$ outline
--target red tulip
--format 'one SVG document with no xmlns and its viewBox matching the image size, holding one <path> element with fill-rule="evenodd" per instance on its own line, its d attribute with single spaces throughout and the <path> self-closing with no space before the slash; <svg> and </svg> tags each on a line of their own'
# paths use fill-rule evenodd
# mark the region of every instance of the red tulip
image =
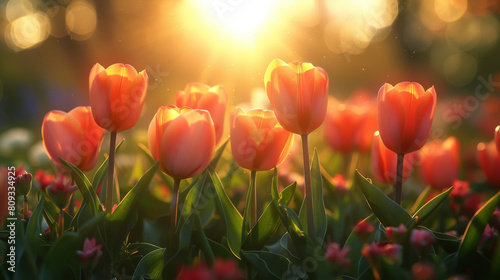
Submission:
<svg viewBox="0 0 500 280">
<path fill-rule="evenodd" d="M 116 64 L 111 65 L 106 69 L 97 62 L 90 72 L 89 81 L 90 101 L 94 118 L 97 124 L 108 131 L 115 132 L 125 131 L 133 127 L 137 122 L 141 113 L 146 94 L 148 87 L 148 77 L 145 69 L 139 73 L 130 65 Z"/>
<path fill-rule="evenodd" d="M 105 131 L 97 125 L 92 116 L 92 112 L 90 107 L 79 106 L 67 113 L 55 110 L 51 111 L 45 115 L 42 126 L 42 137 L 45 150 L 50 159 L 58 166 L 62 167 L 59 157 L 73 164 L 82 170 L 89 170 L 93 168 L 97 160 Z"/>
<path fill-rule="evenodd" d="M 225 113 L 228 99 L 226 91 L 224 87 L 220 85 L 217 85 L 213 87 L 200 83 L 188 83 L 186 86 L 184 91 L 178 91 L 175 96 L 175 104 L 178 108 L 187 106 L 196 109 L 200 109 L 207 110 L 210 114 L 214 123 L 217 144 L 219 142 L 222 136 L 224 125 Z"/>
<path fill-rule="evenodd" d="M 293 62 L 288 64 L 279 59 L 275 59 L 269 65 L 266 71 L 264 80 L 267 94 L 278 120 L 282 127 L 293 133 L 300 134 L 308 134 L 318 128 L 323 122 L 327 110 L 328 98 L 328 88 L 329 82 L 327 73 L 321 67 L 316 67 L 309 63 Z"/>
<path fill-rule="evenodd" d="M 231 117 L 231 147 L 234 159 L 241 167 L 255 171 L 269 170 L 283 162 L 289 153 L 293 143 L 293 135 L 281 127 L 272 111 L 257 109 L 251 110 L 245 113 L 242 109 L 236 108 Z"/>
<path fill-rule="evenodd" d="M 479 143 L 477 147 L 478 153 L 478 158 L 479 164 L 486 176 L 487 181 L 492 185 L 497 186 L 495 187 L 500 187 L 500 155 L 497 151 L 495 142 L 492 141 L 487 144 Z"/>
<path fill-rule="evenodd" d="M 345 154 L 349 154 L 353 149 L 355 147 L 356 141 L 360 132 L 360 125 L 364 122 L 365 118 L 362 108 L 347 103 L 345 104 L 335 104 L 330 105 L 327 112 L 324 126 L 326 139 L 330 147 Z"/>
<path fill-rule="evenodd" d="M 213 122 L 208 111 L 199 109 L 183 108 L 180 109 L 175 106 L 172 105 L 160 107 L 150 123 L 148 131 L 148 139 L 149 147 L 155 160 L 159 160 L 161 168 L 164 172 L 176 179 L 183 179 L 196 176 L 202 172 L 209 164 L 215 152 L 215 132 Z"/>
<path fill-rule="evenodd" d="M 381 137 L 386 147 L 398 154 L 404 154 L 418 150 L 425 144 L 429 134 L 436 104 L 436 94 L 433 86 L 426 91 L 419 83 L 402 82 L 394 86 L 386 83 L 379 91 L 378 96 L 378 125 Z"/>
<path fill-rule="evenodd" d="M 454 181 L 457 179 L 460 165 L 459 152 L 459 141 L 454 137 L 449 137 L 443 142 L 435 141 L 427 143 L 420 151 L 421 164 L 421 168 L 424 181 L 432 187 L 439 189 L 448 188 L 452 186 Z"/>
<path fill-rule="evenodd" d="M 380 181 L 387 184 L 395 184 L 396 180 L 397 159 L 397 155 L 386 147 L 383 142 L 382 142 L 378 131 L 374 133 L 372 142 L 372 146 L 371 155 L 373 172 L 376 178 Z M 404 162 L 403 169 L 403 181 L 405 181 L 410 175 L 413 168 L 413 163 L 408 160 Z"/>
</svg>

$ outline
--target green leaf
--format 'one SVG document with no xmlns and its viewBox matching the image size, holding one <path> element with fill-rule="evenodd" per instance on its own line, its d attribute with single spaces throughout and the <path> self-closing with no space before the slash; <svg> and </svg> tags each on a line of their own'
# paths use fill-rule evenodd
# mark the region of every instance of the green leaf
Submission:
<svg viewBox="0 0 500 280">
<path fill-rule="evenodd" d="M 15 271 L 13 279 L 16 280 L 33 279 L 37 279 L 37 268 L 35 264 L 35 257 L 27 247 L 30 245 L 25 243 L 26 238 L 24 224 L 19 217 L 16 211 L 16 216 L 17 220 L 15 222 L 15 241 L 16 239 L 15 247 L 16 263 L 15 267 Z"/>
<path fill-rule="evenodd" d="M 255 178 L 252 178 L 252 174 L 251 177 L 250 182 L 246 198 L 245 206 L 243 212 L 242 236 L 241 240 L 245 240 L 250 230 L 251 230 L 250 223 L 252 213 L 254 213 L 256 205 L 256 197 L 253 195 L 255 187 L 256 181 L 255 183 L 256 177 L 256 173 L 255 174 Z M 257 171 L 255 171 L 251 171 L 251 173 L 253 173 Z"/>
<path fill-rule="evenodd" d="M 212 182 L 217 194 L 217 203 L 219 211 L 224 218 L 226 225 L 226 231 L 229 247 L 233 254 L 240 260 L 241 236 L 241 232 L 243 220 L 242 216 L 240 214 L 229 198 L 217 174 L 209 167 L 207 169 L 210 176 L 211 176 Z"/>
<path fill-rule="evenodd" d="M 221 158 L 226 146 L 229 142 L 229 138 L 222 143 L 216 151 L 209 165 L 214 171 L 216 167 Z"/>
<path fill-rule="evenodd" d="M 461 239 L 453 235 L 448 234 L 434 231 L 431 231 L 435 238 L 437 242 L 446 252 L 450 254 L 458 251 L 458 249 L 460 245 Z"/>
<path fill-rule="evenodd" d="M 138 201 L 140 197 L 147 189 L 158 167 L 158 163 L 155 163 L 139 180 L 135 186 L 130 190 L 117 207 L 113 213 L 107 215 L 104 225 L 105 233 L 105 245 L 111 255 L 112 259 L 117 256 L 124 241 L 137 220 L 137 215 Z"/>
<path fill-rule="evenodd" d="M 42 227 L 43 216 L 43 212 L 45 201 L 45 197 L 43 193 L 41 193 L 39 202 L 38 203 L 33 211 L 28 223 L 26 232 L 27 236 L 27 240 L 32 253 L 39 252 L 41 242 L 40 238 L 42 233 L 44 233 L 44 229 Z"/>
<path fill-rule="evenodd" d="M 475 251 L 488 221 L 499 203 L 500 197 L 500 192 L 499 192 L 485 203 L 483 207 L 478 210 L 474 215 L 468 224 L 462 239 L 459 249 L 459 253 L 458 256 L 460 262 L 468 255 L 472 252 Z"/>
<path fill-rule="evenodd" d="M 101 204 L 99 199 L 96 194 L 95 190 L 90 191 L 91 185 L 88 179 L 79 168 L 61 158 L 60 157 L 60 161 L 68 168 L 73 179 L 77 185 L 83 197 L 82 203 L 88 203 L 94 207 L 90 208 L 93 210 L 93 216 L 101 212 Z"/>
<path fill-rule="evenodd" d="M 356 170 L 353 184 L 358 185 L 361 189 L 369 206 L 372 210 L 375 215 L 379 220 L 385 227 L 396 227 L 402 224 L 406 225 L 412 218 L 408 212 L 403 208 L 382 192 L 382 191 L 372 184 L 365 178 Z"/>
<path fill-rule="evenodd" d="M 163 265 L 163 260 L 162 256 L 165 250 L 166 249 L 156 249 L 148 254 L 143 258 L 141 260 L 137 266 L 134 272 L 132 279 L 135 280 L 140 280 L 145 279 L 142 277 L 148 277 L 151 279 L 159 279 L 162 277 Z"/>
<path fill-rule="evenodd" d="M 242 248 L 246 250 L 258 250 L 262 248 L 266 243 L 271 236 L 275 233 L 279 226 L 280 222 L 280 215 L 278 211 L 271 201 L 265 209 L 262 215 L 255 225 L 250 231 L 246 237 L 243 241 Z M 284 205 L 289 205 L 292 199 L 295 192 L 296 186 L 296 182 L 294 182 L 280 193 L 278 203 Z M 277 177 L 277 172 L 275 172 L 275 176 Z"/>
<path fill-rule="evenodd" d="M 152 164 L 154 164 L 156 161 L 152 155 L 151 154 L 148 147 L 147 147 L 141 143 L 138 144 L 138 145 L 140 149 L 146 157 L 150 162 Z M 172 190 L 174 184 L 173 179 L 164 173 L 163 172 L 159 172 L 160 176 L 166 185 Z"/>
<path fill-rule="evenodd" d="M 427 186 L 419 195 L 415 202 L 411 208 L 409 212 L 410 213 L 414 213 L 424 205 L 427 199 L 432 188 L 429 186 Z"/>
<path fill-rule="evenodd" d="M 246 261 L 250 263 L 253 269 L 256 270 L 261 279 L 289 279 L 284 276 L 290 272 L 289 269 L 290 261 L 286 258 L 280 255 L 274 253 L 263 251 L 248 251 L 242 250 L 242 256 Z"/>
<path fill-rule="evenodd" d="M 358 270 L 359 261 L 362 257 L 361 251 L 366 241 L 360 239 L 352 230 L 344 246 L 345 248 L 346 246 L 350 248 L 348 255 L 349 259 L 351 260 L 351 264 L 347 273 L 348 275 L 353 276 L 359 275 Z M 377 221 L 376 216 L 373 214 L 370 215 L 362 221 L 373 223 Z M 374 233 L 368 238 L 368 242 L 372 240 Z M 377 229 L 377 224 L 373 226 Z"/>
<path fill-rule="evenodd" d="M 322 176 L 318 158 L 317 150 L 315 148 L 314 152 L 313 157 L 311 164 L 311 179 L 313 208 L 314 226 L 314 230 L 315 236 L 309 236 L 313 241 L 320 244 L 323 243 L 324 238 L 327 230 L 327 221 L 325 208 L 323 198 L 323 187 Z M 300 211 L 299 215 L 302 225 L 306 226 L 305 229 L 306 233 L 308 233 L 308 229 L 307 225 L 308 221 L 306 202 L 307 197 L 305 195 Z"/>
<path fill-rule="evenodd" d="M 449 189 L 433 198 L 420 208 L 412 217 L 413 218 L 417 218 L 418 216 L 417 222 L 417 226 L 421 224 L 443 203 L 448 196 L 451 191 L 452 191 L 453 187 L 450 187 Z"/>
</svg>

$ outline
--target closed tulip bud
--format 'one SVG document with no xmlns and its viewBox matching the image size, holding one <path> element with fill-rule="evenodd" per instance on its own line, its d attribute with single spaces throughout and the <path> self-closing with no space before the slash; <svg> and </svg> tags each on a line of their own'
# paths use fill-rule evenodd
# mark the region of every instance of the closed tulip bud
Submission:
<svg viewBox="0 0 500 280">
<path fill-rule="evenodd" d="M 211 87 L 205 84 L 199 83 L 188 83 L 183 91 L 178 91 L 175 96 L 175 105 L 180 108 L 183 107 L 189 107 L 195 109 L 200 109 L 207 110 L 210 114 L 214 124 L 216 136 L 216 144 L 220 141 L 223 133 L 225 114 L 228 99 L 226 91 L 224 87 L 220 85 L 218 85 Z"/>
<path fill-rule="evenodd" d="M 460 165 L 459 152 L 459 141 L 454 137 L 449 137 L 443 142 L 435 141 L 427 143 L 420 151 L 421 168 L 424 181 L 432 187 L 438 189 L 448 188 L 452 186 L 455 179 L 457 179 Z"/>
<path fill-rule="evenodd" d="M 324 128 L 327 141 L 331 148 L 344 154 L 349 154 L 354 149 L 357 138 L 360 132 L 360 127 L 365 119 L 364 112 L 361 107 L 360 107 L 346 103 L 347 104 L 333 104 L 329 106 L 326 116 Z"/>
<path fill-rule="evenodd" d="M 60 175 L 59 174 L 56 181 L 52 181 L 50 185 L 46 188 L 46 192 L 49 199 L 61 210 L 67 207 L 69 203 L 74 192 L 78 189 L 77 186 L 71 184 L 71 179 L 67 179 Z"/>
<path fill-rule="evenodd" d="M 498 172 L 500 169 L 500 153 L 497 152 L 495 143 L 496 142 L 492 141 L 487 144 L 483 143 L 479 143 L 477 147 L 478 153 L 478 158 L 479 164 L 481 168 L 486 176 L 487 181 L 492 185 L 496 187 L 500 187 L 500 172 Z"/>
<path fill-rule="evenodd" d="M 371 223 L 364 220 L 362 221 L 361 221 L 354 227 L 353 231 L 362 241 L 366 241 L 374 231 L 374 228 L 372 224 Z"/>
<path fill-rule="evenodd" d="M 380 181 L 386 184 L 395 184 L 396 180 L 397 162 L 397 155 L 386 147 L 382 141 L 378 131 L 374 133 L 372 144 L 372 151 L 371 156 L 373 172 L 376 178 Z M 405 160 L 403 167 L 403 181 L 405 181 L 410 175 L 413 168 L 413 163 L 409 160 Z"/>
<path fill-rule="evenodd" d="M 382 141 L 388 149 L 398 154 L 406 154 L 420 149 L 425 143 L 429 134 L 436 104 L 436 93 L 433 86 L 426 91 L 419 83 L 402 82 L 393 86 L 387 83 L 379 89 L 378 98 L 378 127 Z"/>
<path fill-rule="evenodd" d="M 417 253 L 421 255 L 423 255 L 430 251 L 430 250 L 435 242 L 436 241 L 434 237 L 429 231 L 424 229 L 420 230 L 419 229 L 415 229 L 411 231 L 411 236 L 410 240 Z"/>
<path fill-rule="evenodd" d="M 97 62 L 91 70 L 89 77 L 89 82 L 90 102 L 94 119 L 99 126 L 111 132 L 118 132 L 127 130 L 133 127 L 137 122 L 142 110 L 148 87 L 148 77 L 145 69 L 139 73 L 131 65 L 118 64 L 114 64 L 105 69 Z"/>
<path fill-rule="evenodd" d="M 387 227 L 386 230 L 386 235 L 388 240 L 393 243 L 403 243 L 405 235 L 406 235 L 407 231 L 406 227 L 402 224 L 401 224 L 397 227 Z"/>
<path fill-rule="evenodd" d="M 351 261 L 348 256 L 350 250 L 351 249 L 347 246 L 341 249 L 338 243 L 329 243 L 327 246 L 326 253 L 325 251 L 325 256 L 328 262 L 335 264 L 343 269 L 347 269 L 350 265 Z"/>
<path fill-rule="evenodd" d="M 398 244 L 392 244 L 385 242 L 377 242 L 379 243 L 365 244 L 362 250 L 362 254 L 371 264 L 375 265 L 379 264 L 384 256 L 392 263 L 397 265 L 401 264 L 402 260 L 402 246 Z"/>
<path fill-rule="evenodd" d="M 281 164 L 286 158 L 289 153 L 293 143 L 293 134 L 281 127 L 272 111 L 267 110 L 255 109 L 249 111 L 245 113 L 242 109 L 236 108 L 231 117 L 231 147 L 234 159 L 241 167 L 255 171 L 269 170 Z"/>
<path fill-rule="evenodd" d="M 209 164 L 215 152 L 215 135 L 214 124 L 208 111 L 199 109 L 183 108 L 180 109 L 175 106 L 160 107 L 150 123 L 148 131 L 148 141 L 149 147 L 155 160 L 159 160 L 162 171 L 176 179 L 183 179 L 193 177 L 201 173 Z"/>
<path fill-rule="evenodd" d="M 269 65 L 265 73 L 264 81 L 267 94 L 277 118 L 282 127 L 293 133 L 300 134 L 308 134 L 316 129 L 323 123 L 327 109 L 328 99 L 328 88 L 329 82 L 327 73 L 321 67 L 316 67 L 309 63 L 293 62 L 288 64 L 279 59 L 274 59 Z"/>
<path fill-rule="evenodd" d="M 58 167 L 62 167 L 59 157 L 66 160 L 84 171 L 92 169 L 96 163 L 104 135 L 104 130 L 96 124 L 92 115 L 92 111 L 90 107 L 79 106 L 67 113 L 57 110 L 51 111 L 45 115 L 41 130 L 44 148 L 48 156 Z"/>
<path fill-rule="evenodd" d="M 29 172 L 24 172 L 24 173 L 17 175 L 15 179 L 15 184 L 18 194 L 23 195 L 28 195 L 31 189 L 32 185 L 32 176 Z"/>
<path fill-rule="evenodd" d="M 82 268 L 85 270 L 92 270 L 96 266 L 99 259 L 102 254 L 102 244 L 96 244 L 96 238 L 94 237 L 91 239 L 85 238 L 83 247 L 83 251 L 77 250 L 76 252 L 77 256 L 81 263 Z"/>
</svg>

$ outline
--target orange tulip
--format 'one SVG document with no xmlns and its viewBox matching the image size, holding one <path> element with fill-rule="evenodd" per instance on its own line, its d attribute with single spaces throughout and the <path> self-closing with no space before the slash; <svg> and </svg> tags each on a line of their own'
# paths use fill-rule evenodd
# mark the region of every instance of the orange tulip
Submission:
<svg viewBox="0 0 500 280">
<path fill-rule="evenodd" d="M 486 176 L 487 181 L 493 186 L 500 187 L 500 172 L 498 172 L 500 169 L 500 155 L 497 151 L 495 142 L 492 141 L 486 144 L 484 143 L 479 143 L 477 147 L 478 153 L 478 158 L 479 164 Z"/>
<path fill-rule="evenodd" d="M 357 138 L 360 132 L 360 127 L 363 123 L 365 119 L 363 110 L 360 107 L 346 103 L 347 104 L 340 104 L 330 105 L 327 112 L 325 120 L 325 126 L 324 126 L 327 143 L 335 150 L 342 152 L 343 154 L 347 154 L 351 152 L 355 146 Z"/>
<path fill-rule="evenodd" d="M 293 62 L 288 64 L 279 59 L 274 59 L 269 65 L 265 73 L 264 81 L 267 94 L 277 118 L 282 127 L 291 132 L 298 134 L 308 134 L 316 129 L 323 123 L 327 109 L 328 99 L 328 88 L 329 82 L 327 73 L 321 67 L 316 67 L 309 63 Z"/>
<path fill-rule="evenodd" d="M 443 142 L 435 141 L 427 143 L 420 151 L 421 168 L 424 181 L 432 187 L 439 189 L 448 188 L 452 186 L 454 181 L 457 179 L 460 165 L 459 152 L 459 141 L 454 137 L 449 137 Z"/>
<path fill-rule="evenodd" d="M 56 110 L 51 111 L 45 115 L 41 130 L 44 148 L 48 156 L 57 166 L 62 167 L 59 157 L 73 164 L 82 170 L 89 170 L 93 168 L 96 162 L 104 136 L 105 131 L 96 124 L 92 115 L 92 111 L 90 107 L 79 106 L 67 113 Z"/>
<path fill-rule="evenodd" d="M 187 106 L 196 109 L 200 109 L 207 110 L 210 114 L 214 123 L 216 138 L 216 144 L 220 141 L 223 131 L 226 107 L 228 97 L 225 89 L 222 85 L 217 85 L 213 87 L 200 83 L 188 83 L 186 86 L 184 91 L 178 91 L 175 96 L 175 104 L 178 108 Z"/>
<path fill-rule="evenodd" d="M 234 159 L 242 167 L 254 171 L 258 171 L 269 170 L 282 163 L 289 153 L 293 143 L 293 135 L 281 127 L 272 111 L 259 109 L 254 109 L 245 113 L 242 109 L 236 108 L 231 116 L 231 147 Z"/>
<path fill-rule="evenodd" d="M 205 110 L 186 108 L 181 108 L 172 105 L 160 107 L 150 123 L 148 131 L 148 141 L 149 147 L 155 160 L 159 160 L 161 168 L 164 172 L 176 179 L 183 179 L 196 176 L 202 172 L 209 164 L 215 152 L 215 134 L 214 125 L 209 112 Z"/>
<path fill-rule="evenodd" d="M 378 96 L 378 126 L 381 138 L 387 148 L 398 154 L 404 154 L 418 150 L 425 144 L 429 134 L 436 104 L 436 94 L 433 86 L 426 91 L 419 83 L 402 82 L 394 86 L 386 83 L 379 91 Z"/>
<path fill-rule="evenodd" d="M 97 124 L 108 131 L 115 132 L 125 131 L 133 127 L 137 122 L 141 113 L 146 94 L 148 87 L 148 77 L 145 69 L 139 73 L 131 65 L 115 64 L 111 65 L 106 69 L 97 62 L 91 70 L 89 80 L 90 101 L 94 118 Z"/>
<path fill-rule="evenodd" d="M 371 154 L 373 172 L 376 178 L 380 181 L 387 184 L 396 184 L 397 159 L 397 155 L 387 148 L 381 140 L 379 133 L 379 131 L 376 131 L 373 136 Z M 403 166 L 403 181 L 407 179 L 411 173 L 413 167 L 413 163 L 407 159 Z"/>
</svg>

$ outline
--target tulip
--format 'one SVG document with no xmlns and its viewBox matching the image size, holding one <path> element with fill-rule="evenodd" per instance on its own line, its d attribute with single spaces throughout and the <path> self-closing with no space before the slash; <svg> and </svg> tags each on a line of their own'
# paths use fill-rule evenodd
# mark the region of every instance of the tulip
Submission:
<svg viewBox="0 0 500 280">
<path fill-rule="evenodd" d="M 379 91 L 378 96 L 378 124 L 381 138 L 387 148 L 398 154 L 406 154 L 413 151 L 419 150 L 425 143 L 429 134 L 436 104 L 436 93 L 433 86 L 426 91 L 419 83 L 402 82 L 394 86 L 386 83 Z"/>
<path fill-rule="evenodd" d="M 365 118 L 363 110 L 359 107 L 347 103 L 345 104 L 340 104 L 330 105 L 326 115 L 324 128 L 327 141 L 331 148 L 339 151 L 345 155 L 349 154 L 355 146 L 361 124 L 364 122 Z"/>
<path fill-rule="evenodd" d="M 89 80 L 89 85 L 90 101 L 94 118 L 97 124 L 101 127 L 111 132 L 110 139 L 109 160 L 108 165 L 106 195 L 106 209 L 111 209 L 113 202 L 113 180 L 116 139 L 117 132 L 125 131 L 131 128 L 136 124 L 141 113 L 148 87 L 148 77 L 145 69 L 139 73 L 131 65 L 114 64 L 105 69 L 97 62 L 90 71 Z"/>
<path fill-rule="evenodd" d="M 160 161 L 160 167 L 162 171 L 174 178 L 174 187 L 171 204 L 171 218 L 170 237 L 172 243 L 177 223 L 178 193 L 181 179 L 197 176 L 208 166 L 215 152 L 215 135 L 214 124 L 208 111 L 199 109 L 193 109 L 185 107 L 180 109 L 175 106 L 172 105 L 160 107 L 150 123 L 148 131 L 148 144 L 154 159 Z"/>
<path fill-rule="evenodd" d="M 302 139 L 305 185 L 306 194 L 305 198 L 306 202 L 307 222 L 307 232 L 310 236 L 314 236 L 314 222 L 311 179 L 308 145 L 308 134 L 318 128 L 324 121 L 327 109 L 328 99 L 328 88 L 329 82 L 327 73 L 321 67 L 316 67 L 309 63 L 293 62 L 288 64 L 281 60 L 275 59 L 269 65 L 265 73 L 264 81 L 267 94 L 274 111 L 279 122 L 283 128 L 293 133 L 300 134 Z"/>
<path fill-rule="evenodd" d="M 498 172 L 500 169 L 500 155 L 497 151 L 495 142 L 492 141 L 487 144 L 483 143 L 479 143 L 477 147 L 478 153 L 478 158 L 479 164 L 486 176 L 487 181 L 493 186 L 500 187 L 500 172 Z"/>
<path fill-rule="evenodd" d="M 396 183 L 397 159 L 397 155 L 395 154 L 385 146 L 380 137 L 379 131 L 376 131 L 373 136 L 372 145 L 371 156 L 373 172 L 377 180 L 386 184 L 392 184 L 392 185 Z M 413 164 L 409 161 L 405 161 L 403 168 L 403 172 L 402 181 L 405 181 L 409 176 L 413 168 Z"/>
<path fill-rule="evenodd" d="M 102 254 L 102 244 L 96 244 L 96 238 L 94 237 L 91 239 L 85 238 L 83 247 L 83 251 L 77 250 L 76 252 L 77 256 L 81 263 L 82 268 L 87 270 L 93 270 L 93 269 L 97 264 L 97 262 Z"/>
<path fill-rule="evenodd" d="M 64 220 L 63 209 L 68 206 L 74 192 L 78 189 L 77 186 L 71 184 L 71 179 L 66 178 L 59 174 L 56 181 L 51 181 L 51 183 L 46 189 L 46 193 L 48 197 L 59 210 L 58 231 L 59 236 L 63 234 Z"/>
<path fill-rule="evenodd" d="M 411 236 L 410 240 L 413 246 L 417 252 L 421 255 L 425 254 L 425 253 L 429 252 L 432 246 L 435 242 L 436 241 L 433 235 L 428 230 L 422 229 L 415 229 L 411 231 Z"/>
<path fill-rule="evenodd" d="M 218 143 L 222 136 L 224 125 L 225 113 L 228 99 L 226 91 L 224 87 L 220 85 L 218 85 L 211 87 L 205 84 L 199 83 L 188 83 L 186 86 L 184 91 L 178 91 L 175 96 L 175 105 L 180 108 L 183 107 L 190 107 L 194 109 L 200 109 L 207 110 L 210 114 L 214 123 L 216 138 L 216 143 Z"/>
<path fill-rule="evenodd" d="M 104 130 L 97 125 L 92 116 L 92 111 L 90 107 L 79 106 L 67 113 L 55 110 L 46 114 L 43 121 L 41 133 L 45 150 L 50 159 L 59 167 L 63 167 L 59 158 L 66 160 L 84 171 L 92 169 L 95 166 L 104 135 Z"/>
<path fill-rule="evenodd" d="M 459 141 L 454 137 L 449 137 L 444 142 L 434 141 L 427 144 L 420 150 L 421 168 L 424 181 L 432 187 L 438 189 L 448 188 L 452 186 L 455 179 L 457 179 L 460 165 L 459 152 Z"/>
<path fill-rule="evenodd" d="M 316 67 L 309 63 L 293 62 L 288 64 L 279 59 L 275 59 L 269 65 L 265 73 L 264 81 L 267 94 L 277 118 L 283 128 L 293 133 L 300 134 L 308 134 L 318 128 L 323 122 L 327 110 L 328 98 L 328 75 L 322 68 Z"/>
<path fill-rule="evenodd" d="M 325 256 L 328 262 L 333 263 L 337 265 L 343 269 L 346 269 L 350 266 L 351 262 L 348 255 L 350 250 L 351 249 L 347 246 L 341 249 L 338 243 L 328 243 L 326 249 Z"/>
<path fill-rule="evenodd" d="M 21 172 L 23 173 L 16 174 L 15 181 L 15 185 L 17 193 L 23 196 L 23 214 L 27 214 L 29 210 L 28 209 L 28 201 L 27 196 L 29 193 L 31 189 L 32 185 L 32 174 L 29 173 L 25 171 Z"/>
<path fill-rule="evenodd" d="M 256 185 L 256 172 L 271 169 L 282 163 L 288 155 L 293 144 L 293 134 L 282 128 L 272 111 L 257 109 L 251 110 L 245 113 L 242 109 L 236 108 L 231 116 L 231 147 L 234 159 L 242 167 L 251 170 L 251 183 L 248 196 L 250 209 L 245 209 L 245 211 L 250 211 L 250 229 L 256 222 L 257 216 Z"/>
<path fill-rule="evenodd" d="M 362 220 L 354 227 L 353 232 L 357 237 L 363 241 L 365 241 L 373 234 L 374 230 L 374 229 L 373 225 L 369 222 L 365 220 Z"/>
<path fill-rule="evenodd" d="M 419 83 L 402 82 L 393 86 L 387 83 L 382 86 L 378 94 L 378 125 L 381 139 L 386 147 L 394 152 L 398 155 L 397 162 L 397 173 L 395 188 L 395 201 L 400 205 L 402 198 L 402 183 L 404 155 L 411 152 L 418 150 L 425 144 L 429 134 L 436 104 L 436 94 L 433 86 L 426 91 Z"/>
<path fill-rule="evenodd" d="M 137 122 L 141 113 L 146 94 L 148 87 L 148 77 L 145 69 L 139 73 L 131 65 L 118 64 L 114 64 L 105 69 L 97 62 L 91 70 L 89 78 L 89 83 L 90 101 L 94 118 L 97 124 L 103 128 L 111 132 L 119 132 L 127 130 L 133 127 Z"/>
</svg>

